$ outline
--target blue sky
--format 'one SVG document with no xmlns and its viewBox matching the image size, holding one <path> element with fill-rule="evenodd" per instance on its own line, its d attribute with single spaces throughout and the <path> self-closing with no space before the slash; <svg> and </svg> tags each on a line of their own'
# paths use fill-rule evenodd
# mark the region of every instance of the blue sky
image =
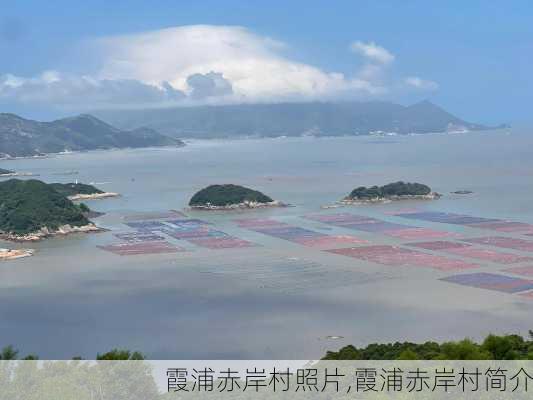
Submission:
<svg viewBox="0 0 533 400">
<path fill-rule="evenodd" d="M 532 123 L 533 85 L 533 4 L 529 1 L 276 1 L 262 2 L 240 1 L 96 1 L 84 2 L 62 1 L 18 1 L 0 11 L 0 111 L 13 111 L 32 117 L 58 116 L 103 107 L 124 107 L 167 106 L 175 104 L 222 104 L 231 102 L 337 100 L 390 100 L 408 104 L 426 98 L 469 120 L 488 123 Z M 189 45 L 190 35 L 202 37 Z"/>
</svg>

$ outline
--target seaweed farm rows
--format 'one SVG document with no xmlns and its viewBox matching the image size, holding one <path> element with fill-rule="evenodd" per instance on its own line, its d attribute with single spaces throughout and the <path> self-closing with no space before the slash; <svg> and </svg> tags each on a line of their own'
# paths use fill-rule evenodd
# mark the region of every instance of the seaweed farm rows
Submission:
<svg viewBox="0 0 533 400">
<path fill-rule="evenodd" d="M 374 218 L 345 213 L 329 215 L 313 214 L 305 216 L 305 218 L 316 221 L 352 230 L 377 233 L 384 235 L 403 239 L 438 238 L 455 236 L 453 233 L 412 226 L 389 222 Z"/>
<path fill-rule="evenodd" d="M 240 219 L 235 221 L 239 227 L 254 231 L 262 234 L 300 244 L 305 246 L 322 248 L 339 245 L 358 244 L 366 244 L 368 241 L 349 235 L 330 235 L 295 226 L 269 219 Z"/>
<path fill-rule="evenodd" d="M 211 222 L 189 217 L 178 211 L 140 213 L 125 217 L 123 223 L 131 230 L 112 234 L 120 242 L 99 246 L 103 250 L 122 256 L 191 252 L 203 249 L 212 250 L 237 249 L 266 246 L 261 243 L 261 235 L 314 249 L 318 254 L 347 257 L 372 266 L 381 266 L 398 272 L 400 268 L 419 268 L 438 271 L 435 278 L 442 282 L 512 294 L 533 299 L 533 240 L 527 238 L 533 235 L 533 224 L 442 212 L 415 211 L 387 214 L 391 217 L 460 226 L 467 228 L 497 231 L 500 236 L 471 237 L 467 234 L 405 224 L 369 216 L 346 213 L 325 213 L 300 216 L 302 222 L 330 226 L 333 232 L 326 233 L 300 226 L 298 222 L 290 223 L 280 221 L 275 218 L 241 218 L 230 221 L 240 230 L 259 234 L 259 239 L 252 241 L 218 230 Z M 319 262 L 292 257 L 289 247 L 287 257 L 277 255 L 249 263 L 241 258 L 239 262 L 197 265 L 197 271 L 208 274 L 222 274 L 245 280 L 256 280 L 262 287 L 285 291 L 307 288 L 349 285 L 392 277 L 379 271 L 371 272 L 364 271 L 362 265 L 352 264 L 341 269 L 332 269 L 327 262 Z M 362 237 L 344 233 L 344 230 L 357 231 Z M 455 271 L 455 275 L 441 276 Z"/>
<path fill-rule="evenodd" d="M 408 219 L 456 225 L 462 225 L 467 227 L 511 233 L 533 234 L 533 224 L 496 219 L 485 218 L 452 213 L 430 211 L 420 212 L 415 211 L 411 212 L 407 212 L 395 213 L 396 216 Z"/>
<path fill-rule="evenodd" d="M 101 249 L 120 255 L 134 255 L 181 252 L 187 250 L 182 247 L 174 245 L 167 241 L 165 236 L 181 241 L 185 241 L 199 247 L 210 249 L 223 249 L 253 247 L 257 245 L 249 241 L 232 236 L 215 229 L 207 222 L 197 219 L 187 218 L 183 213 L 170 212 L 166 213 L 149 213 L 141 215 L 145 218 L 151 217 L 153 220 L 134 220 L 129 216 L 125 217 L 125 225 L 135 230 L 128 232 L 124 232 L 113 234 L 122 242 L 103 246 L 97 246 Z"/>
<path fill-rule="evenodd" d="M 376 245 L 354 248 L 348 248 L 328 250 L 329 252 L 379 264 L 395 267 L 408 266 L 413 266 L 427 268 L 432 268 L 443 271 L 455 271 L 482 267 L 477 264 L 421 252 L 401 247 L 386 245 Z"/>
</svg>

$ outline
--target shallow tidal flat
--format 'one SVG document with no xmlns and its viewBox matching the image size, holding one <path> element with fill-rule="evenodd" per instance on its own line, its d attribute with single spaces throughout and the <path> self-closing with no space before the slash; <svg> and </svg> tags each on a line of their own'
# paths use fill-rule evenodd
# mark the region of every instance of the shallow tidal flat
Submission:
<svg viewBox="0 0 533 400">
<path fill-rule="evenodd" d="M 315 358 L 349 343 L 360 345 L 380 341 L 473 338 L 484 337 L 488 333 L 527 333 L 533 308 L 530 286 L 533 251 L 531 234 L 533 189 L 527 184 L 533 161 L 527 151 L 533 144 L 528 132 L 513 132 L 510 136 L 496 132 L 452 136 L 396 137 L 393 143 L 365 138 L 281 139 L 194 142 L 185 148 L 93 152 L 33 160 L 4 161 L 6 169 L 34 172 L 47 181 L 58 181 L 60 171 L 79 170 L 78 181 L 97 184 L 103 191 L 121 193 L 121 197 L 91 202 L 91 207 L 106 214 L 94 220 L 109 231 L 96 235 L 75 235 L 32 243 L 36 256 L 1 263 L 0 315 L 3 322 L 0 341 L 49 358 L 88 356 L 115 346 L 137 349 L 155 358 Z M 441 194 L 464 188 L 475 192 L 468 196 L 445 196 L 435 201 L 406 201 L 322 210 L 321 206 L 341 198 L 355 187 L 382 184 L 398 180 L 425 182 Z M 256 188 L 295 207 L 206 212 L 185 210 L 191 195 L 211 183 L 236 183 Z"/>
</svg>

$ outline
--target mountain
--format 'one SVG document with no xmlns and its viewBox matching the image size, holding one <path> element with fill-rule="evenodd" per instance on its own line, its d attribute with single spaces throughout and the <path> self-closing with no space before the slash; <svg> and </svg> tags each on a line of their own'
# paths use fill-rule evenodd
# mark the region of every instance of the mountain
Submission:
<svg viewBox="0 0 533 400">
<path fill-rule="evenodd" d="M 90 115 L 81 115 L 74 117 L 56 120 L 51 122 L 42 122 L 25 119 L 13 114 L 0 114 L 0 157 L 8 157 L 31 156 L 50 153 L 57 153 L 67 151 L 75 151 L 116 148 L 136 148 L 154 146 L 181 146 L 185 144 L 177 139 L 165 136 L 150 128 L 144 128 L 140 127 L 132 130 L 124 130 L 118 129 Z"/>
<path fill-rule="evenodd" d="M 284 136 L 315 135 L 319 136 L 360 135 L 376 132 L 395 132 L 400 134 L 444 132 L 488 129 L 482 125 L 466 122 L 428 101 L 424 101 L 410 106 L 405 106 L 388 102 L 303 103 L 249 104 L 217 106 L 204 106 L 158 109 L 138 111 L 101 111 L 97 113 L 101 118 L 124 129 L 132 129 L 142 126 L 147 126 L 174 137 L 206 138 L 244 136 Z"/>
</svg>

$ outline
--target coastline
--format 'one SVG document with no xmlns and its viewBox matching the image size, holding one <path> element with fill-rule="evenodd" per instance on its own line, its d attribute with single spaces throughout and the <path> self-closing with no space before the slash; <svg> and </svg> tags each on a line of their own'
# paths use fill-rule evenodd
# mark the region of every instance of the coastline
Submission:
<svg viewBox="0 0 533 400">
<path fill-rule="evenodd" d="M 373 204 L 378 204 L 389 203 L 394 201 L 411 200 L 436 200 L 442 197 L 442 195 L 436 192 L 431 193 L 426 195 L 399 195 L 384 197 L 379 197 L 367 199 L 357 199 L 345 198 L 339 201 L 338 204 L 345 205 Z"/>
<path fill-rule="evenodd" d="M 306 138 L 319 139 L 352 138 L 387 137 L 393 136 L 398 137 L 423 136 L 426 135 L 454 135 L 459 132 L 440 131 L 430 132 L 420 133 L 411 132 L 403 133 L 397 133 L 394 135 L 383 135 L 367 133 L 357 134 L 314 135 L 307 135 L 303 134 L 297 135 L 277 135 L 273 136 L 267 135 L 261 135 L 257 136 L 253 135 L 231 136 L 222 137 L 216 136 L 203 138 L 183 136 L 179 139 L 185 144 L 158 146 L 134 147 L 122 147 L 100 148 L 56 152 L 30 155 L 12 156 L 4 154 L 0 155 L 0 161 L 20 160 L 29 159 L 42 159 L 51 158 L 59 156 L 105 151 L 129 150 L 152 149 L 177 148 L 181 148 L 199 143 L 211 143 L 231 141 L 253 140 L 290 139 Z M 502 131 L 506 132 L 510 127 L 491 127 L 480 129 L 471 129 L 467 132 L 462 133 L 473 133 L 489 131 Z"/>
<path fill-rule="evenodd" d="M 70 200 L 73 201 L 94 200 L 115 197 L 119 197 L 120 195 L 119 193 L 109 192 L 104 192 L 104 193 L 82 194 L 78 194 L 66 197 Z"/>
<path fill-rule="evenodd" d="M 215 206 L 210 204 L 190 206 L 191 210 L 217 211 L 230 210 L 256 209 L 260 208 L 283 207 L 288 207 L 289 205 L 284 203 L 280 201 L 275 200 L 267 203 L 253 202 L 245 202 L 234 204 L 230 204 L 223 206 Z"/>
<path fill-rule="evenodd" d="M 0 161 L 24 160 L 27 159 L 42 159 L 53 158 L 59 156 L 66 156 L 87 153 L 105 151 L 135 150 L 146 149 L 178 148 L 186 147 L 187 143 L 183 142 L 183 139 L 180 139 L 184 144 L 168 145 L 157 146 L 135 147 L 120 147 L 98 148 L 87 149 L 68 151 L 55 152 L 31 155 L 24 155 L 16 156 L 4 155 L 0 156 Z"/>
<path fill-rule="evenodd" d="M 0 174 L 0 178 L 19 177 L 40 176 L 39 175 L 31 173 L 19 172 L 14 172 L 12 173 L 4 174 Z"/>
<path fill-rule="evenodd" d="M 57 236 L 64 236 L 75 233 L 94 233 L 107 231 L 106 229 L 98 227 L 94 223 L 90 223 L 82 226 L 77 226 L 65 225 L 61 226 L 56 230 L 51 230 L 45 227 L 35 232 L 25 234 L 3 233 L 0 234 L 0 240 L 4 240 L 14 242 L 35 242 L 47 238 Z"/>
</svg>

